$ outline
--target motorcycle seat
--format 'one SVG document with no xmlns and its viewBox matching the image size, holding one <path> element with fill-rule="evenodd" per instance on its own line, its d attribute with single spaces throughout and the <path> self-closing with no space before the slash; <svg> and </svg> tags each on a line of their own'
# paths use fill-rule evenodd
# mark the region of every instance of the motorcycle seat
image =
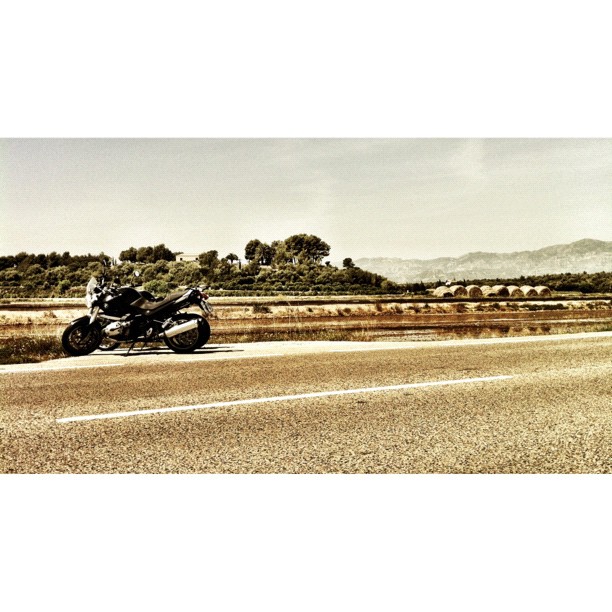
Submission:
<svg viewBox="0 0 612 612">
<path fill-rule="evenodd" d="M 160 301 L 149 301 L 142 297 L 133 302 L 131 305 L 140 310 L 145 314 L 150 315 L 161 309 L 168 304 L 174 301 L 186 293 L 183 291 L 170 293 L 167 297 Z"/>
</svg>

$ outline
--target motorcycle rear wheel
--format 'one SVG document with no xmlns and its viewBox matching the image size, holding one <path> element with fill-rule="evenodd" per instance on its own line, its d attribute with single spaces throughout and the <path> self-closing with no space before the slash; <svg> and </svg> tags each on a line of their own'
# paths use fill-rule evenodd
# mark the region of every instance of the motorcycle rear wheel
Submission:
<svg viewBox="0 0 612 612">
<path fill-rule="evenodd" d="M 62 345 L 66 353 L 72 356 L 80 356 L 88 354 L 97 349 L 100 343 L 102 335 L 100 326 L 96 323 L 90 325 L 89 320 L 85 318 L 72 322 L 63 333 L 62 338 Z"/>
<path fill-rule="evenodd" d="M 172 337 L 163 336 L 164 343 L 173 351 L 179 353 L 187 353 L 192 352 L 206 344 L 210 337 L 211 330 L 208 321 L 199 315 L 190 313 L 185 313 L 173 318 L 177 325 L 194 319 L 198 319 L 198 327 L 196 328 Z"/>
</svg>

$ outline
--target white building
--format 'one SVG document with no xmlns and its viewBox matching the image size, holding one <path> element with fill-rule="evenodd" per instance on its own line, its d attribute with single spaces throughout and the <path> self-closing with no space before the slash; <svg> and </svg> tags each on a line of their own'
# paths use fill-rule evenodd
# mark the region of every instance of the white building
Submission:
<svg viewBox="0 0 612 612">
<path fill-rule="evenodd" d="M 179 252 L 176 256 L 176 261 L 179 262 L 190 262 L 197 261 L 198 259 L 198 254 L 180 253 Z"/>
</svg>

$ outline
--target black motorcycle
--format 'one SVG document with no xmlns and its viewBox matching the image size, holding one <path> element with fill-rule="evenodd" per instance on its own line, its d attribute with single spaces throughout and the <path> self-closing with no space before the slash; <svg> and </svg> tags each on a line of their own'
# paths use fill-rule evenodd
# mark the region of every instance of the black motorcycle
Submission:
<svg viewBox="0 0 612 612">
<path fill-rule="evenodd" d="M 190 288 L 170 294 L 164 299 L 155 298 L 152 294 L 138 290 L 132 286 L 119 286 L 114 283 L 107 283 L 104 273 L 99 281 L 93 276 L 87 285 L 86 298 L 89 314 L 71 322 L 62 335 L 62 346 L 69 355 L 78 356 L 88 354 L 97 349 L 110 350 L 122 343 L 131 342 L 130 351 L 137 342 L 149 343 L 163 341 L 173 352 L 188 353 L 204 346 L 210 337 L 210 325 L 202 315 L 180 311 L 194 305 L 199 306 L 208 317 L 212 312 L 212 307 L 207 301 L 209 296 L 200 288 Z"/>
</svg>

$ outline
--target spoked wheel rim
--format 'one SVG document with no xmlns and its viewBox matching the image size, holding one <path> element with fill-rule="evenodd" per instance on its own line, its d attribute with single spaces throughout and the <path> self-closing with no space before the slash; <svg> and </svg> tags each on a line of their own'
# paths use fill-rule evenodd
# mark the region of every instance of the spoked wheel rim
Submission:
<svg viewBox="0 0 612 612">
<path fill-rule="evenodd" d="M 62 338 L 62 343 L 65 349 L 69 354 L 76 355 L 82 355 L 87 354 L 95 350 L 98 346 L 100 342 L 100 337 L 101 333 L 99 327 L 83 323 L 67 329 Z"/>
<path fill-rule="evenodd" d="M 203 327 L 207 321 L 196 315 L 184 315 L 174 319 L 176 325 L 198 318 L 199 324 L 195 329 L 189 330 L 172 337 L 164 337 L 164 341 L 169 348 L 177 352 L 190 352 L 199 348 L 207 341 L 208 337 L 205 337 Z"/>
<path fill-rule="evenodd" d="M 192 330 L 187 331 L 180 334 L 171 338 L 168 338 L 169 342 L 179 348 L 186 349 L 191 347 L 196 346 L 199 338 L 199 333 L 197 328 Z"/>
</svg>

